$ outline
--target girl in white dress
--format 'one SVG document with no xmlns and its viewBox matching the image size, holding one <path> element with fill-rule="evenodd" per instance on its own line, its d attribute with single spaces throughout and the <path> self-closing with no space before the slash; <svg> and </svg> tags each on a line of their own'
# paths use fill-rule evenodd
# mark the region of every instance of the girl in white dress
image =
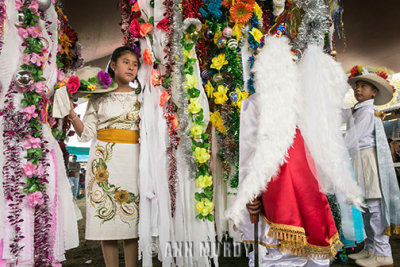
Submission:
<svg viewBox="0 0 400 267">
<path fill-rule="evenodd" d="M 115 90 L 101 94 L 92 94 L 82 122 L 73 109 L 72 100 L 69 117 L 77 134 L 82 142 L 86 142 L 94 138 L 90 151 L 86 177 L 87 194 L 86 211 L 86 240 L 101 240 L 101 245 L 106 266 L 119 267 L 118 256 L 118 240 L 124 240 L 125 266 L 137 266 L 138 252 L 139 191 L 138 186 L 139 140 L 139 118 L 140 104 L 137 93 L 128 85 L 135 80 L 139 66 L 139 58 L 132 48 L 124 46 L 118 48 L 113 52 L 108 70 L 110 75 L 118 86 Z"/>
</svg>

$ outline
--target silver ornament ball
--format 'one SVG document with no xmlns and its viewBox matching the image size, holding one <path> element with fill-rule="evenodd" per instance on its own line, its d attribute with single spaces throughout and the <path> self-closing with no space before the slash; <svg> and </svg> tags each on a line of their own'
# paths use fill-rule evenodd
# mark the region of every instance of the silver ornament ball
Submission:
<svg viewBox="0 0 400 267">
<path fill-rule="evenodd" d="M 44 12 L 45 11 L 51 6 L 51 0 L 37 0 L 37 1 L 39 5 L 39 9 Z"/>
<path fill-rule="evenodd" d="M 32 74 L 29 71 L 25 70 L 21 70 L 16 73 L 16 78 L 15 76 L 16 83 L 19 87 L 26 88 L 30 87 L 33 83 L 34 82 Z"/>
<path fill-rule="evenodd" d="M 227 46 L 229 46 L 227 47 L 233 50 L 237 48 L 238 47 L 238 43 L 236 39 L 230 39 L 228 42 Z"/>
</svg>

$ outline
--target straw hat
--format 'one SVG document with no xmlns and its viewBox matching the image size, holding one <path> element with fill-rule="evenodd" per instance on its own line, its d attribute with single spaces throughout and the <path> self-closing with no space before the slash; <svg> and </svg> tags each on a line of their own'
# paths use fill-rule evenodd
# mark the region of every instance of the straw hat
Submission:
<svg viewBox="0 0 400 267">
<path fill-rule="evenodd" d="M 387 73 L 379 72 L 374 72 L 370 71 L 365 68 L 362 68 L 362 74 L 356 72 L 351 75 L 348 82 L 354 90 L 358 81 L 364 81 L 369 83 L 373 85 L 377 88 L 379 92 L 374 98 L 374 105 L 383 105 L 391 101 L 393 94 L 393 88 L 387 80 L 379 75 L 377 74 L 383 74 L 387 76 Z M 352 69 L 356 70 L 357 66 Z"/>
<path fill-rule="evenodd" d="M 104 85 L 97 83 L 94 91 L 88 90 L 78 90 L 74 95 L 74 97 L 79 97 L 84 96 L 90 94 L 97 94 L 110 92 L 115 90 L 119 87 L 118 86 L 115 82 L 110 86 L 107 89 Z M 96 78 L 98 74 L 103 69 L 96 67 L 92 67 L 88 66 L 77 70 L 76 75 L 80 80 L 84 80 L 87 81 L 91 78 Z"/>
</svg>

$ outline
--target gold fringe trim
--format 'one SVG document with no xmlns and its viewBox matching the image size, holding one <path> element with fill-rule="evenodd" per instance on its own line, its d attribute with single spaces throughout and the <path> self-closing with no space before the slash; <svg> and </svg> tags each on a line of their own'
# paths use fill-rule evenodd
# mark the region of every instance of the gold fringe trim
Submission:
<svg viewBox="0 0 400 267">
<path fill-rule="evenodd" d="M 268 221 L 268 219 L 263 215 L 261 215 L 264 221 L 270 225 L 270 230 L 268 236 L 272 237 L 280 241 L 280 250 L 297 256 L 321 260 L 326 259 L 332 259 L 343 246 L 340 240 L 338 233 L 331 237 L 329 241 L 330 246 L 319 246 L 308 244 L 304 228 L 300 227 L 280 224 L 276 224 Z"/>
<path fill-rule="evenodd" d="M 280 246 L 280 244 L 268 244 L 260 241 L 256 242 L 260 245 L 261 245 L 267 248 L 279 248 Z M 255 243 L 254 240 L 243 240 L 242 243 L 249 244 L 253 244 Z"/>
<path fill-rule="evenodd" d="M 395 235 L 400 235 L 400 225 L 392 225 L 388 227 L 387 227 L 384 232 L 384 234 L 388 236 Z"/>
</svg>

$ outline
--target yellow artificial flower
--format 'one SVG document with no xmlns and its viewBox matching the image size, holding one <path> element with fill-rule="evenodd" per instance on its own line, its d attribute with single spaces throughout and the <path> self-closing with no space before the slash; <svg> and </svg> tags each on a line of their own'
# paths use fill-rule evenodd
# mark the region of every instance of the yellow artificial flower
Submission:
<svg viewBox="0 0 400 267">
<path fill-rule="evenodd" d="M 242 91 L 238 88 L 236 88 L 236 91 L 238 95 L 238 99 L 236 103 L 236 104 L 240 111 L 242 103 L 245 99 L 249 97 L 249 93 L 244 91 Z"/>
<path fill-rule="evenodd" d="M 217 43 L 222 36 L 222 33 L 220 29 L 217 29 L 219 30 L 215 33 L 214 38 L 213 40 L 216 45 Z"/>
<path fill-rule="evenodd" d="M 89 83 L 88 88 L 90 91 L 94 91 L 96 89 L 96 85 L 90 84 Z"/>
<path fill-rule="evenodd" d="M 198 98 L 191 98 L 190 100 L 190 104 L 188 106 L 188 111 L 193 114 L 196 114 L 200 112 L 202 107 L 201 108 L 201 104 Z"/>
<path fill-rule="evenodd" d="M 228 88 L 223 86 L 224 85 L 219 85 L 217 91 L 218 92 L 214 92 L 213 95 L 215 98 L 215 104 L 221 104 L 225 103 L 228 99 L 227 95 L 226 94 L 228 90 Z"/>
<path fill-rule="evenodd" d="M 205 148 L 196 147 L 195 152 L 194 150 L 193 155 L 194 157 L 196 162 L 201 163 L 205 163 L 210 159 L 210 155 L 208 150 Z"/>
<path fill-rule="evenodd" d="M 206 92 L 208 97 L 211 98 L 214 90 L 214 88 L 209 79 L 207 83 L 205 86 Z"/>
<path fill-rule="evenodd" d="M 197 185 L 198 187 L 202 189 L 204 189 L 204 188 L 212 186 L 213 182 L 212 180 L 212 176 L 208 175 L 201 175 L 196 179 Z"/>
<path fill-rule="evenodd" d="M 198 83 L 198 81 L 196 77 L 194 75 L 186 74 L 186 85 L 187 89 L 194 88 L 196 88 Z"/>
<path fill-rule="evenodd" d="M 191 127 L 190 132 L 192 136 L 194 136 L 195 139 L 198 139 L 201 135 L 203 132 L 203 126 L 196 124 L 195 124 Z"/>
<path fill-rule="evenodd" d="M 225 65 L 229 63 L 225 58 L 225 54 L 219 54 L 219 55 L 215 57 L 212 59 L 212 63 L 210 67 L 211 68 L 213 68 L 219 70 Z"/>
<path fill-rule="evenodd" d="M 232 30 L 233 31 L 232 35 L 235 36 L 237 41 L 239 42 L 239 38 L 240 39 L 242 35 L 242 30 L 241 32 L 242 26 L 242 25 L 238 23 L 235 23 L 235 24 Z"/>
<path fill-rule="evenodd" d="M 217 128 L 219 132 L 225 134 L 227 133 L 226 129 L 223 124 L 223 120 L 221 115 L 219 111 L 213 112 L 215 113 L 210 112 L 210 120 L 215 128 Z"/>
<path fill-rule="evenodd" d="M 190 50 L 188 50 L 184 49 L 184 58 L 186 62 L 187 60 L 187 58 L 190 57 Z"/>
<path fill-rule="evenodd" d="M 256 28 L 253 28 L 249 33 L 253 36 L 255 40 L 259 43 L 261 42 L 261 39 L 263 35 L 261 31 Z"/>
<path fill-rule="evenodd" d="M 204 218 L 205 217 L 209 214 L 212 213 L 214 204 L 213 202 L 206 198 L 202 198 L 196 205 L 196 209 L 200 215 L 201 214 Z"/>
<path fill-rule="evenodd" d="M 255 2 L 254 7 L 254 13 L 258 19 L 261 19 L 262 15 L 263 14 L 261 9 L 260 6 L 256 3 L 258 2 Z"/>
</svg>

